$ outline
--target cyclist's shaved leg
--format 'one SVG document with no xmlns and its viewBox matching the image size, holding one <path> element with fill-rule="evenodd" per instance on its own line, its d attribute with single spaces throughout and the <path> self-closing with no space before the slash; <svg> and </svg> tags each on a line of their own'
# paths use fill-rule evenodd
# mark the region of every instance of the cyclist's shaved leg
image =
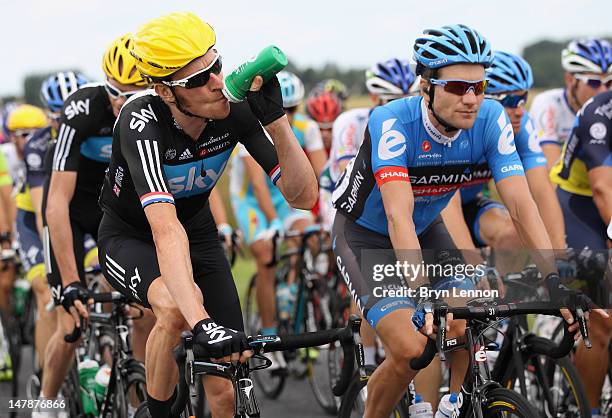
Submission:
<svg viewBox="0 0 612 418">
<path fill-rule="evenodd" d="M 383 343 L 386 354 L 386 359 L 373 373 L 368 382 L 368 394 L 364 418 L 384 417 L 389 416 L 395 405 L 399 402 L 409 383 L 413 379 L 417 372 L 411 369 L 409 365 L 410 359 L 421 356 L 426 343 L 426 337 L 419 333 L 410 326 L 405 325 L 411 323 L 414 309 L 398 309 L 381 319 L 376 328 L 377 333 Z M 398 332 L 399 328 L 403 332 Z"/>
<path fill-rule="evenodd" d="M 256 259 L 257 271 L 256 294 L 259 312 L 261 319 L 261 324 L 262 328 L 272 328 L 276 326 L 276 301 L 274 281 L 275 277 L 275 268 L 266 267 L 266 264 L 271 260 L 272 254 L 272 243 L 268 240 L 258 240 L 253 243 L 250 248 L 252 253 Z"/>
<path fill-rule="evenodd" d="M 415 376 L 414 381 L 417 393 L 421 394 L 424 400 L 432 405 L 432 410 L 437 411 L 437 405 L 439 401 L 440 389 L 442 382 L 441 362 L 440 362 L 439 357 L 436 356 L 426 368 L 420 371 L 418 375 Z"/>
<path fill-rule="evenodd" d="M 207 403 L 213 417 L 234 417 L 234 393 L 232 383 L 231 381 L 225 378 L 210 375 L 206 375 L 203 379 L 204 388 L 206 396 Z"/>
<path fill-rule="evenodd" d="M 361 323 L 360 330 L 360 335 L 364 350 L 365 363 L 375 365 L 376 343 L 376 332 L 364 318 Z M 351 314 L 361 315 L 361 314 L 354 301 L 355 300 L 351 300 Z"/>
<path fill-rule="evenodd" d="M 291 284 L 296 282 L 297 275 L 297 271 L 298 255 L 290 257 L 291 268 L 287 276 L 287 283 Z M 307 226 L 312 225 L 312 221 L 309 219 L 299 219 L 290 224 L 290 230 L 297 230 L 303 232 Z M 300 237 L 295 237 L 287 240 L 287 244 L 289 249 L 294 249 L 300 246 Z M 313 250 L 313 254 L 315 254 L 314 249 L 317 248 L 312 246 L 312 243 L 316 243 L 316 237 L 311 237 L 309 244 Z"/>
<path fill-rule="evenodd" d="M 132 334 L 131 332 L 134 358 L 142 362 L 145 362 L 146 350 L 146 343 L 150 333 L 156 321 L 155 316 L 151 310 L 147 309 L 142 309 L 143 315 L 141 318 L 133 321 Z M 136 318 L 140 315 L 135 308 L 130 308 L 132 313 Z"/>
<path fill-rule="evenodd" d="M 74 356 L 74 351 L 78 343 L 68 343 L 64 341 L 64 336 L 73 332 L 74 328 L 74 321 L 71 315 L 64 310 L 61 306 L 55 308 L 57 319 L 57 324 L 55 330 L 48 343 L 46 348 L 43 374 L 43 380 L 41 393 L 46 397 L 56 397 L 63 382 L 72 364 Z"/>
<path fill-rule="evenodd" d="M 523 260 L 519 257 L 516 257 L 516 251 L 509 251 L 523 247 L 509 214 L 506 210 L 495 207 L 487 210 L 480 216 L 480 235 L 485 244 L 497 250 L 503 250 L 496 253 L 496 268 L 501 273 L 521 271 L 525 265 Z"/>
<path fill-rule="evenodd" d="M 50 312 L 46 309 L 47 304 L 51 301 L 51 294 L 45 275 L 34 277 L 32 281 L 32 287 L 36 300 L 38 316 L 36 320 L 35 331 L 35 346 L 41 368 L 43 367 L 46 348 L 56 328 L 56 311 L 55 309 Z"/>
<path fill-rule="evenodd" d="M 15 269 L 14 265 L 10 264 L 5 264 L 5 270 L 0 272 L 0 310 L 4 312 L 8 312 L 10 295 L 12 290 L 15 277 Z"/>
<path fill-rule="evenodd" d="M 180 343 L 180 332 L 190 329 L 160 276 L 152 282 L 147 293 L 148 300 L 157 319 L 150 333 L 146 346 L 146 365 L 147 393 L 159 401 L 169 400 L 174 390 L 178 377 L 178 369 L 172 354 L 172 349 Z M 194 290 L 201 300 L 202 296 L 199 289 L 194 285 Z"/>
<path fill-rule="evenodd" d="M 601 366 L 609 363 L 609 346 L 612 336 L 612 319 L 606 319 L 602 318 L 598 315 L 590 315 L 589 325 L 589 332 L 592 345 L 592 349 L 587 349 L 582 343 L 578 347 L 575 360 L 576 367 L 583 381 L 590 407 L 593 408 L 598 408 L 602 389 L 608 368 Z"/>
</svg>

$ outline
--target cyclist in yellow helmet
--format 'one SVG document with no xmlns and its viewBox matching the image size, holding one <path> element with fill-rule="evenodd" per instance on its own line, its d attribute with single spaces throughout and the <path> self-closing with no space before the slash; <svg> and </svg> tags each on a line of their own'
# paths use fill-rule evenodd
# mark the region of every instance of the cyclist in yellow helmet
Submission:
<svg viewBox="0 0 612 418">
<path fill-rule="evenodd" d="M 264 84 L 261 77 L 255 77 L 245 103 L 229 103 L 222 93 L 223 79 L 219 52 L 215 48 L 216 38 L 213 28 L 192 13 L 172 13 L 145 23 L 134 36 L 133 55 L 138 59 L 138 69 L 152 81 L 154 89 L 129 101 L 121 110 L 114 132 L 113 154 L 100 199 L 104 213 L 99 232 L 100 261 L 105 277 L 113 287 L 134 301 L 152 309 L 157 321 L 147 343 L 147 378 L 148 408 L 153 418 L 167 418 L 178 371 L 171 350 L 179 340 L 181 331 L 192 328 L 195 342 L 212 358 L 244 360 L 248 355 L 239 302 L 230 267 L 223 254 L 208 199 L 237 143 L 241 142 L 279 188 L 291 206 L 310 210 L 317 198 L 316 178 L 308 159 L 299 144 L 284 113 L 278 79 L 274 77 Z M 207 375 L 204 382 L 212 415 L 216 417 L 234 417 L 233 389 L 230 381 Z"/>
<path fill-rule="evenodd" d="M 49 243 L 45 256 L 49 269 L 47 276 L 55 306 L 62 305 L 64 309 L 57 309 L 57 327 L 47 346 L 43 374 L 41 397 L 56 397 L 62 383 L 70 366 L 75 345 L 65 342 L 64 336 L 72 332 L 79 317 L 74 307 L 75 294 L 84 289 L 84 243 L 88 234 L 97 240 L 98 227 L 102 214 L 97 202 L 99 193 L 112 151 L 112 132 L 116 117 L 121 107 L 129 97 L 141 91 L 147 85 L 135 66 L 135 60 L 130 53 L 132 37 L 128 34 L 115 39 L 105 52 L 101 63 L 107 79 L 102 83 L 92 83 L 82 86 L 65 100 L 59 116 L 57 142 L 49 147 L 48 156 L 52 159 L 46 168 L 48 180 L 43 188 L 43 213 L 45 241 Z"/>
</svg>

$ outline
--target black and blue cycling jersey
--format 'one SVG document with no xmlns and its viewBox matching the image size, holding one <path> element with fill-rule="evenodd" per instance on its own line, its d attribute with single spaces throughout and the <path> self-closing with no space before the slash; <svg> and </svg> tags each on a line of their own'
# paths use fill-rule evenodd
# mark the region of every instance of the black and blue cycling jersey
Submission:
<svg viewBox="0 0 612 418">
<path fill-rule="evenodd" d="M 100 201 L 104 212 L 146 235 L 150 235 L 150 227 L 144 213 L 144 208 L 151 204 L 162 202 L 176 205 L 178 219 L 182 222 L 190 220 L 206 206 L 209 194 L 223 173 L 232 152 L 238 142 L 243 143 L 249 152 L 268 174 L 275 184 L 281 176 L 280 168 L 274 146 L 246 103 L 231 104 L 229 117 L 221 120 L 209 120 L 197 141 L 188 136 L 175 121 L 167 105 L 150 89 L 133 97 L 123 107 L 115 125 L 111 162 L 105 179 Z"/>
</svg>

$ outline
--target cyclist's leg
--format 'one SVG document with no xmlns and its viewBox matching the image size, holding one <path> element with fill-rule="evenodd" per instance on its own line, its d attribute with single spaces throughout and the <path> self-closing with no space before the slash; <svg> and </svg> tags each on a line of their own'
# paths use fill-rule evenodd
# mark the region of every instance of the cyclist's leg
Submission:
<svg viewBox="0 0 612 418">
<path fill-rule="evenodd" d="M 496 252 L 496 268 L 502 273 L 520 271 L 524 266 L 523 260 L 514 253 L 508 250 L 520 248 L 521 242 L 513 223 L 506 208 L 499 202 L 484 197 L 480 195 L 477 198 L 463 206 L 464 216 L 471 233 L 473 239 L 477 246 L 489 246 L 497 250 L 506 250 Z"/>
<path fill-rule="evenodd" d="M 54 302 L 57 319 L 55 330 L 48 343 L 45 351 L 41 397 L 56 397 L 71 365 L 77 343 L 67 343 L 63 337 L 74 330 L 75 324 L 70 314 L 65 311 L 61 305 L 60 299 L 62 291 L 62 284 L 60 275 L 48 234 L 48 230 L 45 226 L 44 236 L 45 258 L 48 282 Z M 83 267 L 84 253 L 84 234 L 79 225 L 71 221 L 74 250 L 77 267 L 81 281 L 84 283 L 84 271 Z"/>
<path fill-rule="evenodd" d="M 303 232 L 308 226 L 313 224 L 314 220 L 311 213 L 309 211 L 293 209 L 289 206 L 287 202 L 283 200 L 282 202 L 275 202 L 275 209 L 280 219 L 283 219 L 284 223 L 284 228 L 286 231 L 293 230 L 297 230 Z M 297 274 L 298 256 L 294 256 L 290 258 L 291 267 L 287 279 L 287 283 L 290 284 L 296 283 Z M 288 239 L 287 244 L 289 249 L 297 248 L 300 244 L 301 238 Z M 317 254 L 316 244 L 316 240 L 314 237 L 310 244 L 313 256 Z"/>
<path fill-rule="evenodd" d="M 557 193 L 564 216 L 568 246 L 578 251 L 585 247 L 595 250 L 606 248 L 606 226 L 602 221 L 598 211 L 591 197 L 581 196 L 571 194 L 557 187 Z M 603 384 L 607 370 L 602 364 L 608 364 L 609 358 L 608 347 L 612 337 L 612 320 L 602 318 L 596 315 L 591 315 L 589 323 L 590 338 L 593 346 L 589 351 L 582 343 L 578 347 L 575 360 L 577 369 L 583 381 L 591 408 L 598 408 Z"/>
<path fill-rule="evenodd" d="M 245 241 L 249 244 L 252 255 L 255 259 L 257 272 L 256 293 L 257 304 L 263 333 L 276 334 L 276 298 L 274 285 L 275 277 L 275 268 L 267 266 L 272 257 L 272 243 L 267 239 L 260 239 L 261 235 L 268 227 L 268 222 L 265 216 L 256 203 L 248 199 L 241 199 L 233 198 L 232 204 L 238 225 L 243 232 Z"/>
<path fill-rule="evenodd" d="M 346 282 L 356 303 L 366 320 L 373 325 L 385 348 L 386 358 L 369 379 L 365 418 L 388 416 L 401 397 L 416 374 L 409 366 L 409 360 L 422 354 L 427 339 L 410 325 L 415 302 L 405 297 L 379 297 L 379 290 L 406 287 L 398 277 L 384 277 L 379 281 L 373 281 L 373 274 L 362 274 L 361 265 L 362 249 L 372 249 L 391 250 L 385 253 L 389 258 L 388 262 L 395 263 L 389 238 L 365 229 L 347 220 L 342 214 L 337 213 L 332 231 L 332 241 L 339 271 Z M 370 262 L 374 260 L 364 260 Z"/>
<path fill-rule="evenodd" d="M 36 319 L 35 330 L 35 346 L 41 368 L 44 363 L 44 355 L 48 341 L 53 333 L 55 328 L 55 311 L 47 311 L 46 306 L 51 300 L 51 295 L 46 276 L 45 271 L 43 247 L 37 230 L 35 214 L 19 209 L 17 213 L 16 223 L 17 235 L 20 251 L 20 257 L 23 267 L 26 272 L 26 279 L 31 282 L 33 291 L 36 299 L 38 315 Z"/>
<path fill-rule="evenodd" d="M 230 328 L 243 331 L 244 329 L 238 293 L 232 276 L 231 269 L 218 239 L 215 224 L 211 223 L 208 234 L 194 238 L 191 245 L 191 251 L 195 281 L 204 296 L 204 305 L 207 312 L 217 323 Z M 234 393 L 232 384 L 229 380 L 212 376 L 206 376 L 203 381 L 209 407 L 214 417 L 234 416 Z"/>
<path fill-rule="evenodd" d="M 465 261 L 460 251 L 456 247 L 441 217 L 437 217 L 419 236 L 419 240 L 424 256 L 425 264 L 440 265 L 442 271 L 446 271 L 445 267 L 451 265 L 465 265 Z M 450 388 L 451 392 L 459 392 L 467 371 L 469 360 L 467 351 L 463 350 L 453 351 L 448 355 L 451 371 Z M 455 277 L 437 276 L 435 274 L 429 276 L 434 289 L 448 289 L 456 287 L 463 288 L 473 288 L 470 281 L 454 282 Z M 433 404 L 437 402 L 439 386 L 435 380 L 427 380 L 425 384 L 425 390 L 417 386 L 424 394 L 435 395 L 431 400 L 423 397 Z M 456 320 L 451 322 L 448 337 L 456 337 L 464 335 L 466 324 L 464 320 Z M 452 306 L 465 306 L 467 300 L 459 298 L 451 298 L 447 303 Z M 429 365 L 433 369 L 430 374 L 436 376 L 441 376 L 440 362 Z"/>
</svg>

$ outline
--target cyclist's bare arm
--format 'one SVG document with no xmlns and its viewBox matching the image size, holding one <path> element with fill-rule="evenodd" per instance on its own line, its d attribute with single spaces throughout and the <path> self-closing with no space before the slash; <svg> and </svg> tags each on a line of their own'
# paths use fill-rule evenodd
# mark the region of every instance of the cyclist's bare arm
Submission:
<svg viewBox="0 0 612 418">
<path fill-rule="evenodd" d="M 531 193 L 536 204 L 539 210 L 540 215 L 544 223 L 554 249 L 565 249 L 566 245 L 565 238 L 565 228 L 563 214 L 554 189 L 548 177 L 548 170 L 544 167 L 536 167 L 526 171 L 526 176 Z"/>
<path fill-rule="evenodd" d="M 176 209 L 174 205 L 166 203 L 154 203 L 145 207 L 144 211 L 152 230 L 162 280 L 177 305 L 190 328 L 194 327 L 198 321 L 209 317 L 204 308 L 195 295 L 193 275 L 190 254 L 188 237 L 176 214 Z"/>
<path fill-rule="evenodd" d="M 73 171 L 52 171 L 48 194 L 48 198 L 46 210 L 46 218 L 51 242 L 61 277 L 63 286 L 79 280 L 79 277 L 74 252 L 72 231 L 69 213 L 69 206 L 75 192 L 77 179 L 77 172 Z"/>
<path fill-rule="evenodd" d="M 603 222 L 606 226 L 612 217 L 612 167 L 608 166 L 601 166 L 594 168 L 588 172 L 589 181 L 593 192 L 593 200 L 601 216 Z"/>
</svg>

